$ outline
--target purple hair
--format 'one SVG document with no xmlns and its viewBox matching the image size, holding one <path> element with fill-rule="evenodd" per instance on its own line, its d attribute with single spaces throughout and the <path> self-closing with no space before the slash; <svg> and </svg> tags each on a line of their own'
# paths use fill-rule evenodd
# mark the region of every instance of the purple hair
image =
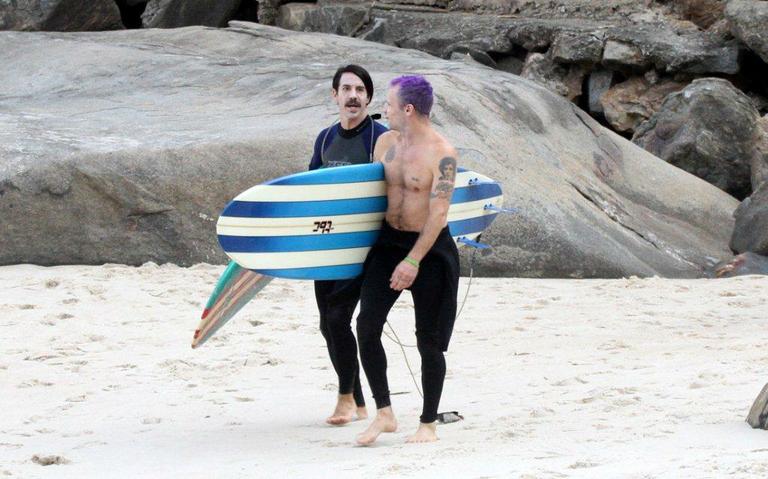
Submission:
<svg viewBox="0 0 768 479">
<path fill-rule="evenodd" d="M 412 104 L 417 112 L 425 116 L 429 116 L 434 101 L 432 85 L 422 76 L 418 75 L 406 76 L 395 77 L 390 83 L 390 87 L 399 87 L 398 96 L 403 105 Z"/>
</svg>

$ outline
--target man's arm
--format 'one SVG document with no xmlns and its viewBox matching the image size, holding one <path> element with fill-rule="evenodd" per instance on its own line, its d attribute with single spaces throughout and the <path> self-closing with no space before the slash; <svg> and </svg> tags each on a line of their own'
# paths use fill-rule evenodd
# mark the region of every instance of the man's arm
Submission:
<svg viewBox="0 0 768 479">
<path fill-rule="evenodd" d="M 445 227 L 455 182 L 455 173 L 457 169 L 457 152 L 451 147 L 433 169 L 433 179 L 430 195 L 428 216 L 416 242 L 407 257 L 417 263 L 423 259 L 432 247 L 441 231 Z M 418 275 L 418 267 L 404 259 L 396 268 L 390 280 L 390 287 L 396 290 L 401 290 L 410 286 Z"/>
<path fill-rule="evenodd" d="M 308 170 L 314 170 L 320 168 L 322 165 L 322 155 L 321 151 L 322 145 L 322 140 L 325 136 L 325 131 L 324 129 L 317 137 L 314 144 L 313 155 L 309 165 Z"/>
</svg>

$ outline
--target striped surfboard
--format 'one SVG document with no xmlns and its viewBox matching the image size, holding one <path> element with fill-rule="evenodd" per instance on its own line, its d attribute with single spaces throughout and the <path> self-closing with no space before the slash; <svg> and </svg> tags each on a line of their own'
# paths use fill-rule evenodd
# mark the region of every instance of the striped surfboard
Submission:
<svg viewBox="0 0 768 479">
<path fill-rule="evenodd" d="M 218 240 L 228 256 L 242 267 L 264 275 L 283 278 L 324 280 L 354 278 L 362 272 L 362 264 L 368 252 L 377 239 L 387 206 L 383 164 L 378 163 L 315 170 L 290 175 L 247 189 L 226 206 L 217 223 Z M 503 202 L 501 187 L 497 182 L 475 172 L 459 169 L 448 217 L 450 232 L 461 247 L 462 240 L 473 240 L 494 220 Z"/>
<path fill-rule="evenodd" d="M 202 345 L 211 337 L 266 286 L 274 278 L 240 267 L 235 261 L 230 261 L 217 283 L 203 311 L 199 326 L 195 331 L 192 342 L 192 348 L 196 348 Z"/>
</svg>

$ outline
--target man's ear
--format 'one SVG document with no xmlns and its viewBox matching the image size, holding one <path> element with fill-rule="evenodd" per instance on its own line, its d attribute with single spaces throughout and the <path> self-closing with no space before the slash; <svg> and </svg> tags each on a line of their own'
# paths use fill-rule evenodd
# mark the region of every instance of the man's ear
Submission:
<svg viewBox="0 0 768 479">
<path fill-rule="evenodd" d="M 332 88 L 331 91 L 331 95 L 334 100 L 337 98 L 338 94 L 337 90 Z"/>
</svg>

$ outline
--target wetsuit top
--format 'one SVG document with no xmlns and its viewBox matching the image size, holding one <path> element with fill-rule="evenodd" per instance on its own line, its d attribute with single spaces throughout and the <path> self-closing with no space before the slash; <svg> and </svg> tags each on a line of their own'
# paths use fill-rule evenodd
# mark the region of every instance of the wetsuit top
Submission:
<svg viewBox="0 0 768 479">
<path fill-rule="evenodd" d="M 315 142 L 313 155 L 308 170 L 331 167 L 367 163 L 371 161 L 373 148 L 379 136 L 388 130 L 385 126 L 368 117 L 353 129 L 347 130 L 341 127 L 339 122 L 321 131 Z"/>
</svg>

